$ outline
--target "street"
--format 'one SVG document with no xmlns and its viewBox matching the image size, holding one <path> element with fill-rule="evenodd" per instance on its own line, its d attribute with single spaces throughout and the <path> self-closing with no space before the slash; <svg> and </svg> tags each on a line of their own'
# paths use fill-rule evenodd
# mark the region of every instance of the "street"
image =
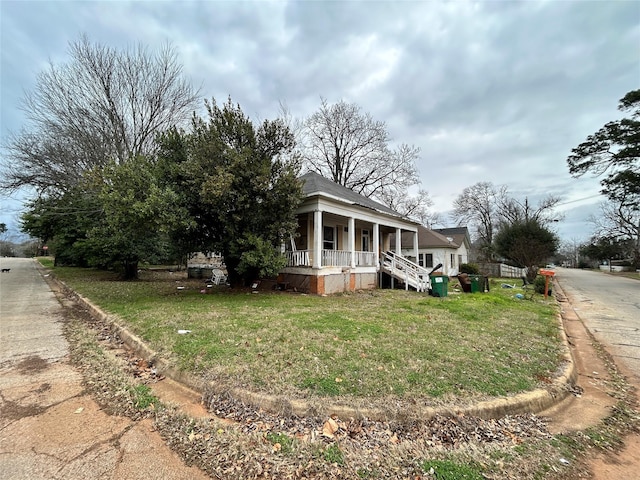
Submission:
<svg viewBox="0 0 640 480">
<path fill-rule="evenodd" d="M 107 415 L 83 389 L 81 374 L 68 362 L 69 346 L 63 335 L 63 309 L 36 267 L 34 259 L 14 258 L 1 258 L 0 266 L 11 271 L 1 273 L 0 280 L 0 480 L 113 479 L 203 479 L 207 477 L 195 467 L 187 468 L 176 454 L 167 447 L 150 420 L 135 422 L 127 418 Z"/>
<path fill-rule="evenodd" d="M 640 281 L 632 279 L 600 272 L 576 269 L 556 268 L 556 278 L 569 298 L 576 313 L 586 326 L 600 342 L 604 344 L 616 363 L 625 367 L 634 377 L 631 382 L 640 385 Z"/>
</svg>

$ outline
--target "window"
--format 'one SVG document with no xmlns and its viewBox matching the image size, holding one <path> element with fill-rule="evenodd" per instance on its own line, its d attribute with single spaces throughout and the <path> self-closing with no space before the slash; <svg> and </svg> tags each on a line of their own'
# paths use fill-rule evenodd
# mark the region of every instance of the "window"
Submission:
<svg viewBox="0 0 640 480">
<path fill-rule="evenodd" d="M 450 256 L 451 262 L 451 268 L 455 268 L 456 266 L 456 261 L 455 263 L 456 258 L 455 254 L 451 254 Z"/>
<path fill-rule="evenodd" d="M 458 255 L 458 264 L 459 266 L 463 264 L 463 257 L 462 255 Z"/>
<path fill-rule="evenodd" d="M 427 254 L 421 253 L 423 254 L 419 254 L 419 265 L 425 268 L 433 268 L 433 254 Z"/>
<path fill-rule="evenodd" d="M 323 226 L 323 249 L 328 250 L 335 250 L 335 231 L 334 227 L 328 226 Z"/>
<path fill-rule="evenodd" d="M 362 252 L 366 252 L 370 251 L 370 234 L 368 229 L 363 229 L 362 232 Z"/>
</svg>

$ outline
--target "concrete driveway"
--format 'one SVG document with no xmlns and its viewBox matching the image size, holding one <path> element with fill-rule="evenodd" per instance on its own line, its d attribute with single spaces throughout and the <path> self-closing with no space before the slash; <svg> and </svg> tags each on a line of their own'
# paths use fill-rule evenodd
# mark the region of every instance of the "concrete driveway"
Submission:
<svg viewBox="0 0 640 480">
<path fill-rule="evenodd" d="M 81 375 L 68 361 L 69 348 L 62 331 L 63 309 L 31 259 L 0 258 L 0 267 L 11 270 L 0 274 L 0 480 L 74 479 L 208 479 L 199 469 L 186 467 L 174 452 L 168 448 L 149 420 L 134 422 L 126 418 L 106 415 L 83 389 Z"/>
</svg>

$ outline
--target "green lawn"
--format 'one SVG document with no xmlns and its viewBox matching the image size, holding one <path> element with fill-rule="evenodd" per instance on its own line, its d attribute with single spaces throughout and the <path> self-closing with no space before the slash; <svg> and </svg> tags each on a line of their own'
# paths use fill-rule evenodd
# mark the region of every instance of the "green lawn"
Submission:
<svg viewBox="0 0 640 480">
<path fill-rule="evenodd" d="M 54 268 L 55 275 L 105 310 L 121 317 L 121 321 L 150 345 L 181 368 L 230 387 L 239 386 L 268 393 L 305 397 L 343 396 L 381 403 L 394 399 L 420 400 L 431 404 L 514 394 L 546 384 L 557 371 L 561 356 L 557 318 L 558 310 L 552 298 L 545 301 L 539 294 L 532 300 L 520 300 L 513 297 L 518 290 L 500 288 L 500 281 L 493 282 L 491 294 L 453 294 L 441 299 L 399 290 L 380 290 L 322 297 L 297 293 L 232 291 L 224 287 L 206 289 L 203 282 L 184 279 L 184 274 L 161 274 L 144 271 L 139 282 L 121 282 L 111 273 L 84 269 Z M 191 330 L 189 334 L 179 334 L 177 330 Z"/>
</svg>

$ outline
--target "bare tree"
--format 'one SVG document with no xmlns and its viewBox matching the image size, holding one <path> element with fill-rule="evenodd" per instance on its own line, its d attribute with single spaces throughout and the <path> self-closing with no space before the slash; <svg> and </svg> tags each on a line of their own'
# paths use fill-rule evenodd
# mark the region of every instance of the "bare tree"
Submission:
<svg viewBox="0 0 640 480">
<path fill-rule="evenodd" d="M 544 226 L 547 226 L 554 222 L 558 221 L 563 217 L 554 211 L 555 206 L 560 202 L 561 198 L 553 195 L 549 195 L 539 201 L 537 205 L 532 205 L 526 196 L 523 202 L 509 196 L 506 187 L 502 187 L 496 197 L 496 203 L 497 213 L 501 222 L 510 225 L 520 222 L 525 222 L 532 220 Z"/>
<path fill-rule="evenodd" d="M 479 182 L 469 187 L 465 188 L 462 192 L 455 200 L 453 204 L 454 209 L 450 217 L 460 226 L 466 226 L 475 231 L 476 237 L 485 247 L 490 248 L 493 243 L 493 238 L 498 225 L 497 206 L 497 199 L 501 192 L 490 182 Z M 485 255 L 491 258 L 491 252 L 486 250 Z"/>
<path fill-rule="evenodd" d="M 610 200 L 600 204 L 600 215 L 596 216 L 592 215 L 589 219 L 594 228 L 594 235 L 598 238 L 610 238 L 620 240 L 628 240 L 631 247 L 629 254 L 632 258 L 633 263 L 636 268 L 640 268 L 640 207 L 633 201 L 616 201 Z M 629 198 L 635 198 L 631 194 Z"/>
<path fill-rule="evenodd" d="M 395 211 L 406 217 L 416 221 L 429 228 L 433 228 L 438 225 L 444 225 L 440 214 L 431 210 L 433 203 L 427 191 L 421 188 L 417 195 L 413 195 L 393 189 L 386 189 L 377 196 L 380 201 Z"/>
<path fill-rule="evenodd" d="M 299 137 L 299 143 L 306 168 L 319 174 L 362 195 L 374 198 L 393 208 L 400 208 L 399 212 L 411 216 L 415 211 L 428 209 L 430 201 L 426 192 L 412 197 L 408 192 L 411 187 L 420 184 L 416 163 L 420 150 L 414 145 L 402 144 L 393 150 L 389 145 L 390 137 L 384 122 L 374 120 L 370 114 L 362 112 L 359 106 L 341 101 L 335 104 L 330 104 L 323 98 L 319 109 L 304 121 Z"/>
<path fill-rule="evenodd" d="M 506 186 L 495 187 L 491 182 L 480 182 L 464 189 L 454 202 L 451 217 L 459 226 L 465 225 L 475 230 L 476 238 L 481 243 L 481 250 L 486 258 L 492 258 L 494 249 L 493 244 L 496 233 L 502 228 L 524 223 L 533 222 L 543 227 L 548 227 L 551 223 L 563 218 L 553 211 L 558 202 L 560 198 L 550 195 L 541 200 L 536 206 L 532 205 L 526 197 L 524 201 L 511 197 Z"/>
<path fill-rule="evenodd" d="M 198 94 L 183 77 L 175 50 L 168 44 L 153 54 L 142 46 L 121 50 L 91 42 L 84 36 L 70 44 L 69 53 L 71 60 L 63 65 L 51 65 L 37 76 L 35 89 L 24 96 L 21 107 L 30 122 L 21 132 L 10 137 L 7 146 L 8 155 L 2 166 L 3 177 L 0 188 L 14 190 L 23 186 L 34 186 L 38 191 L 63 190 L 70 185 L 75 185 L 82 173 L 95 167 L 101 168 L 110 160 L 122 163 L 135 156 L 152 153 L 154 140 L 157 133 L 188 119 L 198 100 Z"/>
</svg>

